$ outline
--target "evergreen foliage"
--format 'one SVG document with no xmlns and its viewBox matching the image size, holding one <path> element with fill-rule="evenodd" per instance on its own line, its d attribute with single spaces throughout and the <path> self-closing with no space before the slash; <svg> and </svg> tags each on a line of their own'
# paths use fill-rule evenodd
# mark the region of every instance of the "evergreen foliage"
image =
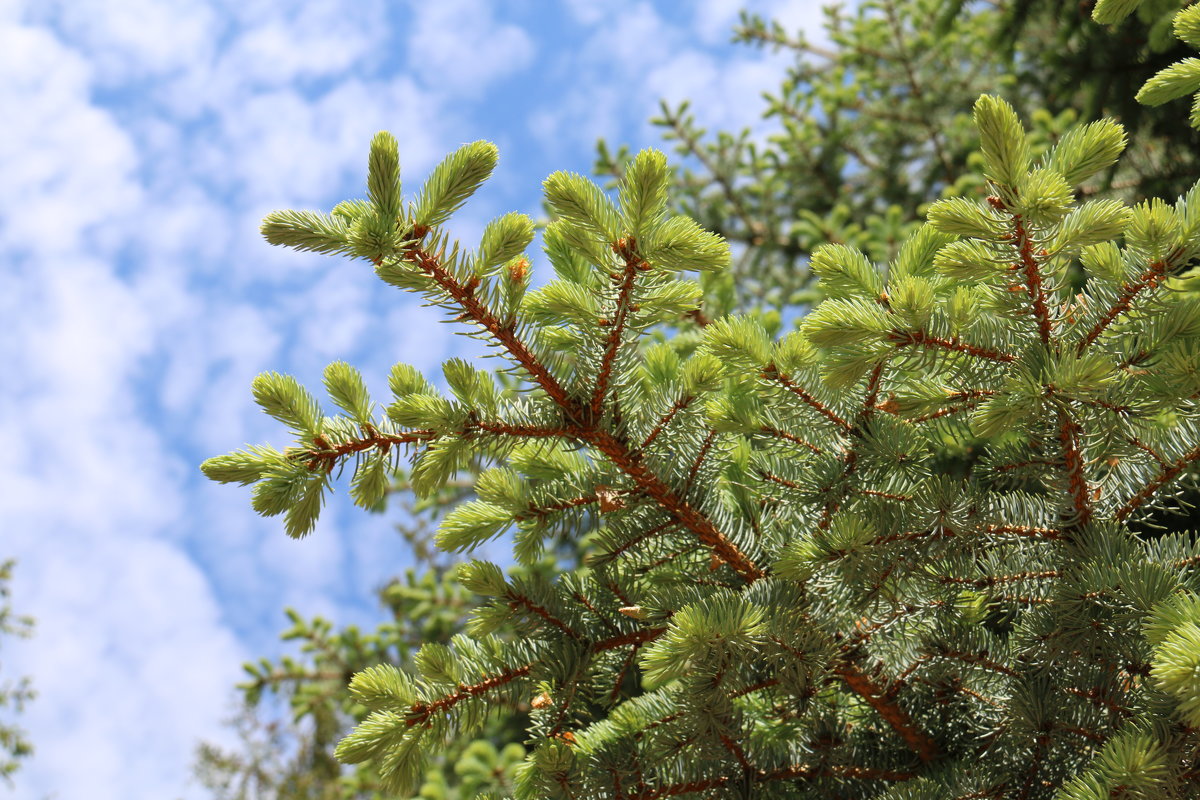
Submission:
<svg viewBox="0 0 1200 800">
<path fill-rule="evenodd" d="M 1188 189 L 1200 169 L 1200 138 L 1177 109 L 1144 107 L 1133 98 L 1151 73 L 1194 53 L 1170 33 L 1177 1 L 1149 2 L 1117 27 L 1098 26 L 1090 18 L 1090 6 L 1070 0 L 1014 0 L 1004 3 L 964 3 L 960 0 L 866 0 L 851 10 L 828 10 L 828 46 L 815 45 L 780 25 L 746 13 L 736 35 L 741 42 L 794 53 L 796 60 L 777 90 L 766 96 L 766 115 L 784 128 L 764 144 L 747 130 L 712 134 L 697 125 L 689 103 L 664 107 L 656 121 L 684 161 L 671 194 L 673 206 L 731 242 L 735 258 L 724 287 L 742 308 L 780 309 L 819 300 L 806 265 L 814 249 L 831 240 L 856 245 L 875 261 L 887 263 L 921 220 L 924 203 L 982 189 L 976 133 L 968 110 L 984 92 L 1005 97 L 1032 126 L 1031 148 L 1040 154 L 1074 124 L 1114 116 L 1125 125 L 1132 142 L 1123 160 L 1081 186 L 1087 196 L 1110 196 L 1132 201 L 1149 196 L 1175 197 Z M 600 144 L 596 170 L 619 179 L 629 153 Z M 732 304 L 715 309 L 718 314 L 734 309 Z"/>
<path fill-rule="evenodd" d="M 479 142 L 447 158 L 411 205 L 401 204 L 393 141 L 377 136 L 369 163 L 370 202 L 343 203 L 329 216 L 279 212 L 263 228 L 274 243 L 372 259 L 381 278 L 446 308 L 509 360 L 497 376 L 448 361 L 445 397 L 405 364 L 393 369 L 391 404 L 378 416 L 352 367 L 331 365 L 325 387 L 342 414 L 327 417 L 306 390 L 282 375 L 260 377 L 254 398 L 299 437 L 288 452 L 252 448 L 205 462 L 210 478 L 255 485 L 255 509 L 284 516 L 292 536 L 309 532 L 335 468 L 352 467 L 355 502 L 376 508 L 407 454 L 412 486 L 433 504 L 458 499 L 439 526 L 438 545 L 458 553 L 513 529 L 517 567 L 470 562 L 456 573 L 471 618 L 428 637 L 412 622 L 393 631 L 419 651 L 360 650 L 348 662 L 325 631 L 299 633 L 342 665 L 323 679 L 328 690 L 357 673 L 337 712 L 364 721 L 337 748 L 340 758 L 372 766 L 302 796 L 381 791 L 446 796 L 426 759 L 447 747 L 461 775 L 490 774 L 457 789 L 527 797 L 824 796 L 889 798 L 1195 796 L 1196 680 L 1200 626 L 1195 544 L 1189 532 L 1141 540 L 1129 526 L 1185 491 L 1200 450 L 1196 433 L 1198 311 L 1186 271 L 1200 247 L 1200 192 L 1130 205 L 1085 187 L 1116 173 L 1126 134 L 1110 121 L 1028 135 L 1010 104 L 986 95 L 973 106 L 979 168 L 928 209 L 929 225 L 905 226 L 886 263 L 853 242 L 810 248 L 820 305 L 784 337 L 770 314 L 725 315 L 729 250 L 693 222 L 669 212 L 666 159 L 650 150 L 622 163 L 617 202 L 582 177 L 556 173 L 545 185 L 554 219 L 544 245 L 558 280 L 529 292 L 528 223 L 508 214 L 489 226 L 477 251 L 464 251 L 437 229 L 490 171 L 495 150 Z M 526 727 L 523 763 L 471 739 L 499 723 Z M 298 712 L 316 708 L 302 674 L 311 665 L 286 664 Z M 251 684 L 270 687 L 274 665 L 262 664 Z M 380 205 L 378 185 L 395 186 L 395 199 Z M 490 464 L 466 490 L 458 482 Z"/>
<path fill-rule="evenodd" d="M 351 695 L 372 713 L 336 748 L 343 762 L 373 762 L 387 792 L 414 791 L 424 775 L 427 755 L 482 728 L 493 705 L 530 702 L 530 753 L 517 772 L 514 795 L 656 797 L 758 791 L 777 796 L 884 795 L 1107 798 L 1116 786 L 1147 796 L 1184 795 L 1194 790 L 1200 591 L 1191 569 L 1200 555 L 1190 535 L 1140 542 L 1123 523 L 1177 493 L 1180 475 L 1199 458 L 1200 324 L 1179 274 L 1200 251 L 1200 186 L 1175 202 L 1076 201 L 1071 185 L 1112 164 L 1125 142 L 1119 125 L 1098 123 L 1071 134 L 1035 163 L 1016 112 L 988 95 L 974 105 L 989 196 L 938 201 L 882 277 L 856 249 L 837 244 L 813 256 L 827 298 L 792 334 L 773 342 L 754 316 L 728 318 L 673 346 L 669 363 L 657 366 L 640 348 L 648 329 L 698 304 L 701 291 L 679 273 L 727 267 L 725 244 L 687 219 L 666 214 L 663 156 L 648 150 L 634 159 L 616 205 L 585 178 L 559 173 L 545 181 L 547 203 L 556 215 L 546 250 L 560 278 L 523 298 L 527 276 L 486 269 L 429 223 L 446 220 L 491 170 L 494 149 L 469 144 L 437 166 L 416 203 L 383 228 L 377 203 L 349 223 L 353 254 L 373 261 L 381 278 L 448 308 L 495 344 L 529 389 L 522 398 L 502 398 L 491 375 L 452 360 L 443 370 L 452 398 L 405 379 L 383 415 L 374 415 L 358 374 L 340 363 L 326 372 L 327 389 L 346 414 L 327 418 L 296 381 L 270 373 L 255 383 L 255 400 L 297 434 L 297 445 L 281 454 L 262 447 L 208 460 L 204 473 L 221 482 L 255 483 L 255 509 L 285 516 L 290 536 L 311 531 L 333 468 L 352 463 L 357 487 L 401 452 L 411 453 L 414 489 L 432 494 L 478 457 L 498 465 L 480 475 L 474 499 L 448 513 L 437 534 L 442 549 L 463 552 L 514 527 L 517 563 L 537 564 L 550 523 L 594 506 L 600 518 L 585 570 L 554 580 L 521 580 L 486 562 L 468 562 L 458 573 L 464 589 L 496 599 L 473 613 L 466 632 L 420 646 L 410 673 L 383 663 L 353 676 Z M 989 437 L 989 449 L 961 479 L 942 474 L 934 463 L 944 441 L 962 442 Z M 272 214 L 264 226 L 277 243 L 309 248 L 325 228 L 285 229 Z M 374 151 L 395 144 L 376 137 L 368 186 L 394 182 L 374 173 L 399 159 Z M 1086 276 L 1077 294 L 1068 272 L 1078 258 Z M 507 622 L 523 635 L 492 635 Z M 520 467 L 541 452 L 539 470 Z"/>
</svg>

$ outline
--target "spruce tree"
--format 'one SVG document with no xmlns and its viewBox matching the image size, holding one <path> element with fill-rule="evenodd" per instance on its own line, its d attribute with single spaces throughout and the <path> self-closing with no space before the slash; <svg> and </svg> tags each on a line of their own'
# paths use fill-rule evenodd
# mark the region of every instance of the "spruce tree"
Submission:
<svg viewBox="0 0 1200 800">
<path fill-rule="evenodd" d="M 1126 141 L 1119 125 L 1102 121 L 1070 129 L 1049 149 L 1028 136 L 1010 105 L 986 95 L 974 106 L 986 192 L 938 201 L 882 271 L 853 245 L 824 246 L 811 257 L 825 299 L 794 333 L 775 339 L 759 314 L 706 319 L 699 303 L 730 256 L 722 240 L 667 209 L 668 170 L 661 154 L 643 151 L 624 169 L 617 203 L 583 178 L 557 173 L 545 185 L 554 220 L 543 238 L 558 281 L 528 292 L 531 222 L 510 214 L 494 222 L 471 252 L 449 242 L 440 226 L 490 172 L 496 152 L 483 142 L 465 147 L 438 167 L 413 202 L 401 202 L 395 141 L 381 134 L 371 146 L 367 201 L 344 202 L 329 215 L 281 211 L 263 226 L 275 244 L 372 259 L 381 278 L 444 306 L 509 360 L 505 379 L 452 360 L 443 371 L 453 397 L 443 397 L 409 367 L 392 370 L 392 403 L 377 416 L 355 370 L 337 363 L 326 372 L 326 389 L 343 414 L 329 418 L 295 380 L 269 373 L 255 382 L 256 401 L 297 433 L 297 446 L 281 454 L 259 446 L 205 462 L 210 478 L 255 484 L 255 509 L 284 516 L 292 536 L 309 531 L 334 468 L 353 465 L 351 492 L 362 506 L 376 505 L 403 453 L 412 456 L 412 487 L 431 497 L 479 460 L 493 464 L 440 526 L 439 544 L 458 553 L 513 528 L 520 575 L 474 561 L 457 574 L 464 589 L 494 599 L 474 612 L 465 632 L 417 651 L 414 674 L 382 664 L 355 675 L 350 691 L 370 715 L 338 749 L 344 761 L 371 761 L 388 790 L 412 790 L 428 755 L 480 729 L 493 702 L 529 709 L 529 756 L 518 772 L 517 796 L 1088 797 L 1193 795 L 1200 604 L 1192 568 L 1200 558 L 1189 533 L 1139 540 L 1129 524 L 1175 497 L 1200 454 L 1196 429 L 1198 307 L 1184 272 L 1200 248 L 1200 189 L 1172 203 L 1079 199 L 1078 187 L 1113 165 Z M 546 541 L 583 528 L 586 565 L 559 577 L 539 570 Z M 974 445 L 981 453 L 962 470 L 947 469 L 946 451 Z M 653 333 L 683 317 L 694 322 L 666 341 Z"/>
</svg>

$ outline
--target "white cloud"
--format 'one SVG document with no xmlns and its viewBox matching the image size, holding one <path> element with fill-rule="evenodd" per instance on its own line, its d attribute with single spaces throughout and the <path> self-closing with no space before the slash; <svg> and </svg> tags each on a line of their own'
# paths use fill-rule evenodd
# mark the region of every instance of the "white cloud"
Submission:
<svg viewBox="0 0 1200 800">
<path fill-rule="evenodd" d="M 6 555 L 19 559 L 14 591 L 19 609 L 38 618 L 38 635 L 4 663 L 6 672 L 31 674 L 41 695 L 22 719 L 38 749 L 18 785 L 65 796 L 118 797 L 171 794 L 183 785 L 198 734 L 219 735 L 220 710 L 244 653 L 222 621 L 208 581 L 177 541 L 188 523 L 181 477 L 192 470 L 144 419 L 150 400 L 139 385 L 147 364 L 167 343 L 160 337 L 172 314 L 187 314 L 191 303 L 168 273 L 141 273 L 129 243 L 139 241 L 138 215 L 150 201 L 139 179 L 138 147 L 114 116 L 92 102 L 95 70 L 89 60 L 47 30 L 5 24 L 0 30 L 3 106 L 14 109 L 0 147 L 0 217 L 8 221 L 0 237 L 7 283 L 0 304 L 6 327 L 0 350 L 8 375 L 0 402 L 0 433 L 22 458 L 0 463 Z"/>
<path fill-rule="evenodd" d="M 534 43 L 521 27 L 496 20 L 492 12 L 494 5 L 484 0 L 440 0 L 436 2 L 412 1 L 413 22 L 407 44 L 409 68 L 431 87 L 473 98 L 488 89 L 488 85 L 528 66 L 534 57 Z"/>
<path fill-rule="evenodd" d="M 210 57 L 219 26 L 216 12 L 206 4 L 167 2 L 160 0 L 123 0 L 119 4 L 99 0 L 49 0 L 25 5 L 26 18 L 41 25 L 53 24 L 83 51 L 96 69 L 97 84 L 104 86 L 120 85 L 130 80 L 141 81 L 185 69 Z"/>
<path fill-rule="evenodd" d="M 694 4 L 695 31 L 702 41 L 712 44 L 726 41 L 730 38 L 733 26 L 738 18 L 738 11 L 745 6 L 744 0 L 701 0 Z"/>
<path fill-rule="evenodd" d="M 91 65 L 44 30 L 15 25 L 0 26 L 0 53 L 4 53 L 3 76 L 0 86 L 0 108 L 10 109 L 0 141 L 0 161 L 4 166 L 4 180 L 0 182 L 0 203 L 6 212 L 0 216 L 0 245 L 9 252 L 38 253 L 43 259 L 77 251 L 88 228 L 140 200 L 140 189 L 127 178 L 135 163 L 135 148 L 111 117 L 88 103 L 87 98 L 93 73 Z"/>
</svg>

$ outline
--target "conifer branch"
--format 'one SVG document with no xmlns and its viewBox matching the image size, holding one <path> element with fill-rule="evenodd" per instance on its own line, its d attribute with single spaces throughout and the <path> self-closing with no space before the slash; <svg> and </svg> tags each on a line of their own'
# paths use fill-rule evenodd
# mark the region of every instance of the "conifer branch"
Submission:
<svg viewBox="0 0 1200 800">
<path fill-rule="evenodd" d="M 1046 302 L 1040 267 L 1034 255 L 1034 245 L 1020 214 L 1012 214 L 1014 237 L 1025 279 L 1026 289 L 1032 304 L 1034 317 L 1038 326 L 1039 335 L 1044 346 L 1049 349 L 1052 335 L 1052 323 Z"/>
<path fill-rule="evenodd" d="M 1075 515 L 1074 525 L 1083 526 L 1089 523 L 1093 513 L 1087 481 L 1084 472 L 1083 456 L 1080 450 L 1079 438 L 1081 431 L 1080 426 L 1072 420 L 1068 411 L 1064 408 L 1059 409 L 1060 440 L 1063 446 L 1065 463 Z"/>
<path fill-rule="evenodd" d="M 1199 445 L 1165 468 L 1143 488 L 1123 505 L 1115 514 L 1115 518 L 1119 521 L 1123 521 L 1132 513 L 1153 497 L 1161 488 L 1181 474 L 1187 467 L 1200 458 L 1200 446 Z"/>
<path fill-rule="evenodd" d="M 923 101 L 924 93 L 914 70 L 895 9 L 891 2 L 885 2 L 883 6 L 887 15 L 899 62 L 903 68 L 913 99 L 919 103 Z M 920 115 L 920 124 L 925 128 L 936 157 L 943 170 L 943 178 L 947 185 L 953 185 L 958 178 L 949 158 L 939 130 L 933 124 L 928 116 Z"/>
<path fill-rule="evenodd" d="M 639 257 L 636 251 L 636 242 L 631 238 L 621 238 L 611 248 L 625 260 L 624 272 L 618 277 L 619 285 L 616 303 L 616 311 L 610 323 L 610 329 L 602 358 L 598 370 L 590 407 L 591 419 L 600 419 L 616 355 L 621 344 L 631 305 L 631 298 L 634 282 L 638 272 L 648 270 L 650 266 Z"/>
<path fill-rule="evenodd" d="M 644 452 L 658 437 L 665 430 L 667 426 L 679 412 L 685 410 L 691 403 L 695 397 L 690 395 L 684 397 L 672 404 L 671 408 L 660 419 L 654 428 L 638 447 L 638 452 Z"/>
<path fill-rule="evenodd" d="M 797 483 L 765 470 L 759 469 L 756 471 L 759 476 L 765 480 L 772 482 L 793 490 L 800 490 L 803 488 Z"/>
<path fill-rule="evenodd" d="M 534 665 L 530 663 L 519 667 L 508 669 L 487 677 L 477 683 L 469 685 L 460 684 L 455 691 L 432 702 L 414 704 L 410 709 L 406 721 L 408 727 L 425 724 L 431 717 L 446 712 L 464 700 L 484 694 L 528 674 Z"/>
<path fill-rule="evenodd" d="M 973 356 L 993 361 L 1008 363 L 1016 361 L 1016 357 L 1012 354 L 977 346 L 962 342 L 955 337 L 947 338 L 932 336 L 923 330 L 909 331 L 895 330 L 888 334 L 889 340 L 896 344 L 898 349 L 912 345 L 918 345 L 931 348 L 937 348 L 966 353 Z"/>
<path fill-rule="evenodd" d="M 913 500 L 913 496 L 861 488 L 857 490 L 861 494 L 866 496 L 879 497 L 900 502 L 909 502 Z"/>
<path fill-rule="evenodd" d="M 463 285 L 443 266 L 438 258 L 414 245 L 405 251 L 405 258 L 435 280 L 442 289 L 462 306 L 466 315 L 494 336 L 577 426 L 569 431 L 574 437 L 591 445 L 603 453 L 620 469 L 633 479 L 640 489 L 671 513 L 750 583 L 765 574 L 720 532 L 711 521 L 679 496 L 645 466 L 624 441 L 599 428 L 597 417 L 588 414 L 564 389 L 516 334 L 513 327 L 502 325 L 494 314 L 478 300 L 471 288 Z M 643 262 L 632 262 L 631 273 L 641 268 Z"/>
<path fill-rule="evenodd" d="M 1155 460 L 1162 469 L 1169 469 L 1170 465 L 1164 457 L 1150 446 L 1144 443 L 1135 436 L 1130 436 L 1126 438 L 1128 442 L 1149 455 Z"/>
<path fill-rule="evenodd" d="M 641 645 L 653 641 L 668 631 L 666 627 L 640 629 L 606 639 L 596 643 L 591 648 L 593 652 L 604 652 L 630 645 Z"/>
<path fill-rule="evenodd" d="M 570 427 L 558 426 L 534 426 L 516 425 L 500 421 L 481 421 L 470 419 L 463 432 L 463 436 L 469 436 L 476 430 L 494 434 L 522 438 L 570 438 L 574 436 L 574 429 Z"/>
<path fill-rule="evenodd" d="M 640 644 L 636 644 L 630 650 L 614 682 L 613 687 L 608 697 L 609 703 L 615 703 L 620 695 L 622 686 L 640 648 Z"/>
<path fill-rule="evenodd" d="M 710 520 L 673 491 L 656 475 L 647 468 L 622 440 L 603 430 L 588 428 L 580 431 L 579 438 L 606 455 L 610 461 L 632 479 L 641 490 L 669 512 L 683 525 L 692 531 L 699 539 L 750 584 L 766 574 L 720 532 Z"/>
<path fill-rule="evenodd" d="M 684 495 L 690 490 L 695 478 L 716 438 L 717 432 L 714 430 L 710 430 L 703 443 L 696 457 L 690 467 L 689 472 L 684 484 Z"/>
<path fill-rule="evenodd" d="M 1106 692 L 1100 687 L 1091 687 L 1085 690 L 1074 687 L 1063 687 L 1063 691 L 1074 696 L 1087 700 L 1094 705 L 1105 709 L 1113 714 L 1128 718 L 1133 715 L 1133 710 L 1116 702 L 1107 696 Z"/>
<path fill-rule="evenodd" d="M 644 541 L 669 529 L 674 527 L 680 523 L 673 519 L 672 520 L 649 529 L 629 540 L 607 554 L 608 558 L 614 558 L 629 550 Z"/>
<path fill-rule="evenodd" d="M 765 366 L 762 374 L 765 379 L 776 381 L 798 397 L 805 403 L 831 421 L 846 433 L 850 433 L 854 430 L 852 425 L 814 397 L 802 387 L 795 383 L 785 374 L 779 371 L 775 363 L 770 363 Z"/>
<path fill-rule="evenodd" d="M 783 768 L 770 772 L 759 772 L 750 778 L 755 784 L 779 780 L 793 780 L 823 777 L 838 777 L 855 779 L 900 782 L 911 780 L 918 776 L 914 773 L 857 766 L 828 764 L 815 766 L 801 764 Z M 651 800 L 710 790 L 738 783 L 736 778 L 721 777 L 680 783 L 654 789 L 642 786 L 639 791 L 628 796 L 630 800 Z"/>
<path fill-rule="evenodd" d="M 576 497 L 542 506 L 531 505 L 527 511 L 512 517 L 516 521 L 522 521 L 535 518 L 543 518 L 553 513 L 595 504 L 599 502 L 600 498 L 594 494 Z"/>
<path fill-rule="evenodd" d="M 815 454 L 823 454 L 825 451 L 816 445 L 806 440 L 782 430 L 768 425 L 764 425 L 759 429 L 762 433 L 797 444 L 809 450 Z"/>
<path fill-rule="evenodd" d="M 1042 760 L 1044 758 L 1047 746 L 1050 740 L 1050 735 L 1043 729 L 1035 738 L 1033 753 L 1028 766 L 1019 796 L 1020 800 L 1028 800 L 1031 791 Z"/>
<path fill-rule="evenodd" d="M 927 414 L 912 418 L 910 421 L 914 423 L 920 423 L 930 421 L 957 413 L 961 411 L 969 411 L 974 409 L 980 404 L 977 402 L 969 402 L 961 405 L 951 406 Z"/>
<path fill-rule="evenodd" d="M 341 457 L 379 447 L 386 453 L 391 447 L 426 442 L 439 438 L 438 432 L 424 430 L 410 431 L 399 434 L 384 434 L 369 426 L 364 437 L 337 444 L 330 444 L 322 434 L 313 437 L 313 448 L 291 451 L 290 457 L 306 462 L 311 472 L 319 468 L 330 472 Z"/>
<path fill-rule="evenodd" d="M 878 685 L 850 660 L 845 660 L 834 669 L 834 673 L 853 691 L 865 700 L 899 735 L 924 764 L 931 761 L 938 755 L 938 747 L 926 733 L 917 728 L 908 715 L 894 700 L 895 694 L 902 684 L 896 683 L 886 688 Z"/>
<path fill-rule="evenodd" d="M 997 576 L 988 576 L 976 579 L 952 576 L 938 576 L 938 580 L 943 583 L 950 584 L 970 585 L 976 588 L 985 588 L 999 584 L 1024 580 L 1032 580 L 1051 579 L 1061 577 L 1061 572 L 1057 570 L 1047 570 L 1036 572 L 1031 571 Z"/>
<path fill-rule="evenodd" d="M 542 619 L 554 627 L 562 631 L 576 641 L 584 641 L 584 636 L 573 629 L 562 620 L 551 613 L 546 607 L 536 603 L 526 595 L 515 592 L 510 592 L 507 599 L 509 607 L 515 610 L 523 608 Z"/>
<path fill-rule="evenodd" d="M 857 446 L 865 435 L 866 428 L 877 409 L 877 400 L 885 361 L 879 361 L 873 369 L 867 383 L 865 399 L 855 424 L 851 429 L 851 433 L 858 440 L 847 449 L 844 458 L 844 468 L 836 483 L 842 489 L 837 497 L 832 497 L 826 502 L 818 526 L 819 530 L 826 530 L 840 507 L 842 500 L 849 488 L 848 483 L 856 472 L 859 454 Z"/>
<path fill-rule="evenodd" d="M 1090 330 L 1078 346 L 1078 353 L 1082 354 L 1104 331 L 1114 321 L 1129 310 L 1133 301 L 1144 289 L 1156 287 L 1169 269 L 1173 259 L 1169 257 L 1165 260 L 1154 260 L 1149 266 L 1133 283 L 1123 283 L 1121 294 Z"/>
<path fill-rule="evenodd" d="M 768 232 L 763 223 L 750 214 L 728 175 L 715 164 L 692 130 L 689 124 L 681 117 L 671 112 L 664 102 L 662 109 L 664 113 L 663 119 L 672 129 L 689 154 L 696 158 L 720 188 L 726 200 L 746 229 L 747 233 L 747 243 L 753 246 L 761 245 L 765 240 Z"/>
<path fill-rule="evenodd" d="M 496 315 L 475 296 L 473 287 L 463 284 L 445 268 L 438 256 L 429 253 L 420 246 L 419 239 L 425 232 L 413 231 L 419 241 L 406 249 L 401 256 L 403 260 L 416 266 L 429 277 L 463 308 L 466 317 L 488 331 L 556 404 L 565 411 L 573 410 L 573 404 L 568 394 L 558 381 L 516 334 L 514 326 L 502 323 Z"/>
<path fill-rule="evenodd" d="M 528 675 L 534 666 L 534 661 L 520 666 L 503 670 L 470 685 L 460 684 L 455 691 L 431 702 L 417 703 L 410 708 L 405 724 L 410 727 L 425 723 L 434 715 L 446 712 L 464 700 L 481 695 L 521 677 Z M 640 645 L 653 640 L 664 633 L 667 629 L 661 627 L 636 630 L 593 643 L 590 648 L 592 652 L 602 652 L 630 645 Z"/>
</svg>

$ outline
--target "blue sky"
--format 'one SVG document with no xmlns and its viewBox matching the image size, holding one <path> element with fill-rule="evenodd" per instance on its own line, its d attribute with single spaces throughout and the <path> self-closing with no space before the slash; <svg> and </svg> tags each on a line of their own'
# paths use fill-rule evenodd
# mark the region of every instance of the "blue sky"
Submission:
<svg viewBox="0 0 1200 800">
<path fill-rule="evenodd" d="M 367 144 L 379 128 L 396 133 L 407 187 L 415 188 L 435 161 L 465 141 L 488 138 L 500 146 L 501 166 L 450 227 L 470 243 L 488 219 L 512 209 L 538 215 L 540 180 L 557 168 L 589 173 L 598 136 L 637 148 L 661 144 L 648 123 L 661 98 L 691 98 L 700 122 L 714 129 L 761 125 L 759 92 L 777 86 L 787 57 L 727 43 L 740 2 L 461 0 L 332 3 L 0 0 L 0 359 L 5 373 L 0 385 L 0 557 L 17 557 L 14 603 L 39 621 L 35 639 L 3 645 L 0 678 L 29 673 L 41 694 L 22 719 L 38 751 L 17 777 L 17 797 L 164 798 L 204 796 L 189 778 L 196 742 L 229 740 L 221 721 L 230 715 L 243 660 L 280 652 L 284 605 L 344 623 L 374 621 L 373 590 L 408 562 L 386 518 L 364 515 L 336 495 L 313 536 L 297 543 L 249 509 L 248 490 L 209 484 L 198 474 L 198 461 L 254 441 L 286 445 L 281 428 L 255 410 L 248 392 L 253 376 L 268 369 L 290 372 L 315 388 L 326 363 L 342 358 L 362 368 L 372 387 L 383 388 L 388 366 L 402 359 L 436 376 L 440 362 L 471 345 L 411 297 L 383 285 L 361 264 L 270 248 L 257 235 L 260 217 L 274 208 L 323 208 L 363 192 Z M 819 2 L 758 0 L 749 5 L 819 39 Z"/>
</svg>

